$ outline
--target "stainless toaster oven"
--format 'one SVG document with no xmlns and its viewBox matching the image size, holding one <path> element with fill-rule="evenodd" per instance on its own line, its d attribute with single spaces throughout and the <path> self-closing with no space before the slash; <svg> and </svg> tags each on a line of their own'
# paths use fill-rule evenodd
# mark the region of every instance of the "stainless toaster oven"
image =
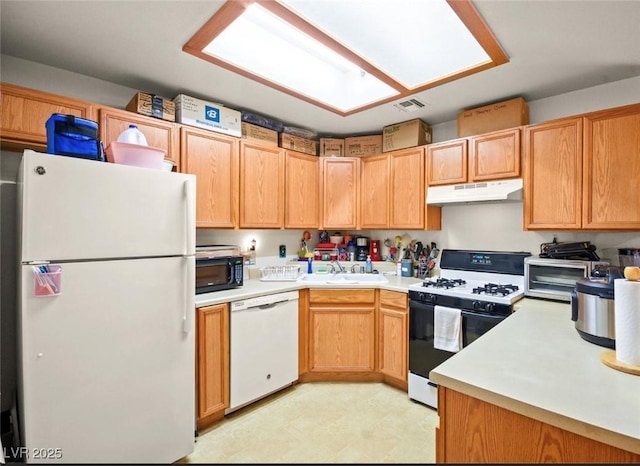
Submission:
<svg viewBox="0 0 640 466">
<path fill-rule="evenodd" d="M 561 259 L 541 258 L 537 256 L 532 256 L 524 259 L 525 289 L 524 296 L 571 302 L 571 293 L 575 288 L 576 282 L 581 279 L 590 277 L 592 272 L 596 267 L 609 265 L 608 261 L 571 260 Z"/>
</svg>

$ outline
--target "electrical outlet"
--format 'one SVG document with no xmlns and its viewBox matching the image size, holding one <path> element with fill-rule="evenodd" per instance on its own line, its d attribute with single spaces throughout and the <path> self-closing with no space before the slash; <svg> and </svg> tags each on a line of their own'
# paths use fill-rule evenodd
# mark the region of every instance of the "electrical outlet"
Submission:
<svg viewBox="0 0 640 466">
<path fill-rule="evenodd" d="M 279 257 L 281 258 L 285 258 L 286 256 L 286 245 L 279 245 Z"/>
</svg>

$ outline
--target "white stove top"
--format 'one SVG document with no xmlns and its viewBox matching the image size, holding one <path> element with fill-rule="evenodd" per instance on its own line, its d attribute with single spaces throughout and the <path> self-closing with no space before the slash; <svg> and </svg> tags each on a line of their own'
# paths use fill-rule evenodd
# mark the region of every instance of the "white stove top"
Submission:
<svg viewBox="0 0 640 466">
<path fill-rule="evenodd" d="M 510 275 L 479 272 L 466 272 L 451 270 L 444 270 L 441 277 L 426 279 L 422 282 L 407 287 L 411 290 L 427 293 L 501 304 L 512 304 L 524 296 L 524 277 L 519 275 Z M 456 286 L 447 287 L 450 282 Z"/>
</svg>

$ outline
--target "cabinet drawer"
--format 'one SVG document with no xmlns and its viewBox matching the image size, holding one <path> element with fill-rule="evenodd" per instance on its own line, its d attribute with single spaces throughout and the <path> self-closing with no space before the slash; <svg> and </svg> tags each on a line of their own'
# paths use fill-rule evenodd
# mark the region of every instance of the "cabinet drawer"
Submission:
<svg viewBox="0 0 640 466">
<path fill-rule="evenodd" d="M 407 309 L 407 293 L 396 292 L 387 290 L 380 290 L 380 305 L 383 306 L 399 308 L 403 310 Z"/>
<path fill-rule="evenodd" d="M 335 303 L 348 304 L 371 304 L 375 303 L 375 289 L 360 289 L 338 290 L 334 289 L 328 290 L 321 290 L 313 289 L 309 291 L 309 299 L 310 303 L 322 303 L 331 304 Z"/>
</svg>

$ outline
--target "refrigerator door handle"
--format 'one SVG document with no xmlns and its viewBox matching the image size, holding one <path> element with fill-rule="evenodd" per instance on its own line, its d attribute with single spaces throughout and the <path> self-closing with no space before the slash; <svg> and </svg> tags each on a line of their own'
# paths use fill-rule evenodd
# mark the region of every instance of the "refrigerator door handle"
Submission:
<svg viewBox="0 0 640 466">
<path fill-rule="evenodd" d="M 195 214 L 194 209 L 195 205 L 194 194 L 195 189 L 194 184 L 194 179 L 190 178 L 184 182 L 187 221 L 185 222 L 186 234 L 186 246 L 187 250 L 185 251 L 185 255 L 194 254 L 195 250 Z"/>
<path fill-rule="evenodd" d="M 193 330 L 195 315 L 195 309 L 193 299 L 195 292 L 195 288 L 192 280 L 189 279 L 184 280 L 185 285 L 185 302 L 183 318 L 183 333 L 188 334 Z M 193 268 L 193 258 L 186 256 L 184 262 L 187 269 L 187 273 L 185 276 L 191 278 L 191 273 L 188 268 Z"/>
</svg>

